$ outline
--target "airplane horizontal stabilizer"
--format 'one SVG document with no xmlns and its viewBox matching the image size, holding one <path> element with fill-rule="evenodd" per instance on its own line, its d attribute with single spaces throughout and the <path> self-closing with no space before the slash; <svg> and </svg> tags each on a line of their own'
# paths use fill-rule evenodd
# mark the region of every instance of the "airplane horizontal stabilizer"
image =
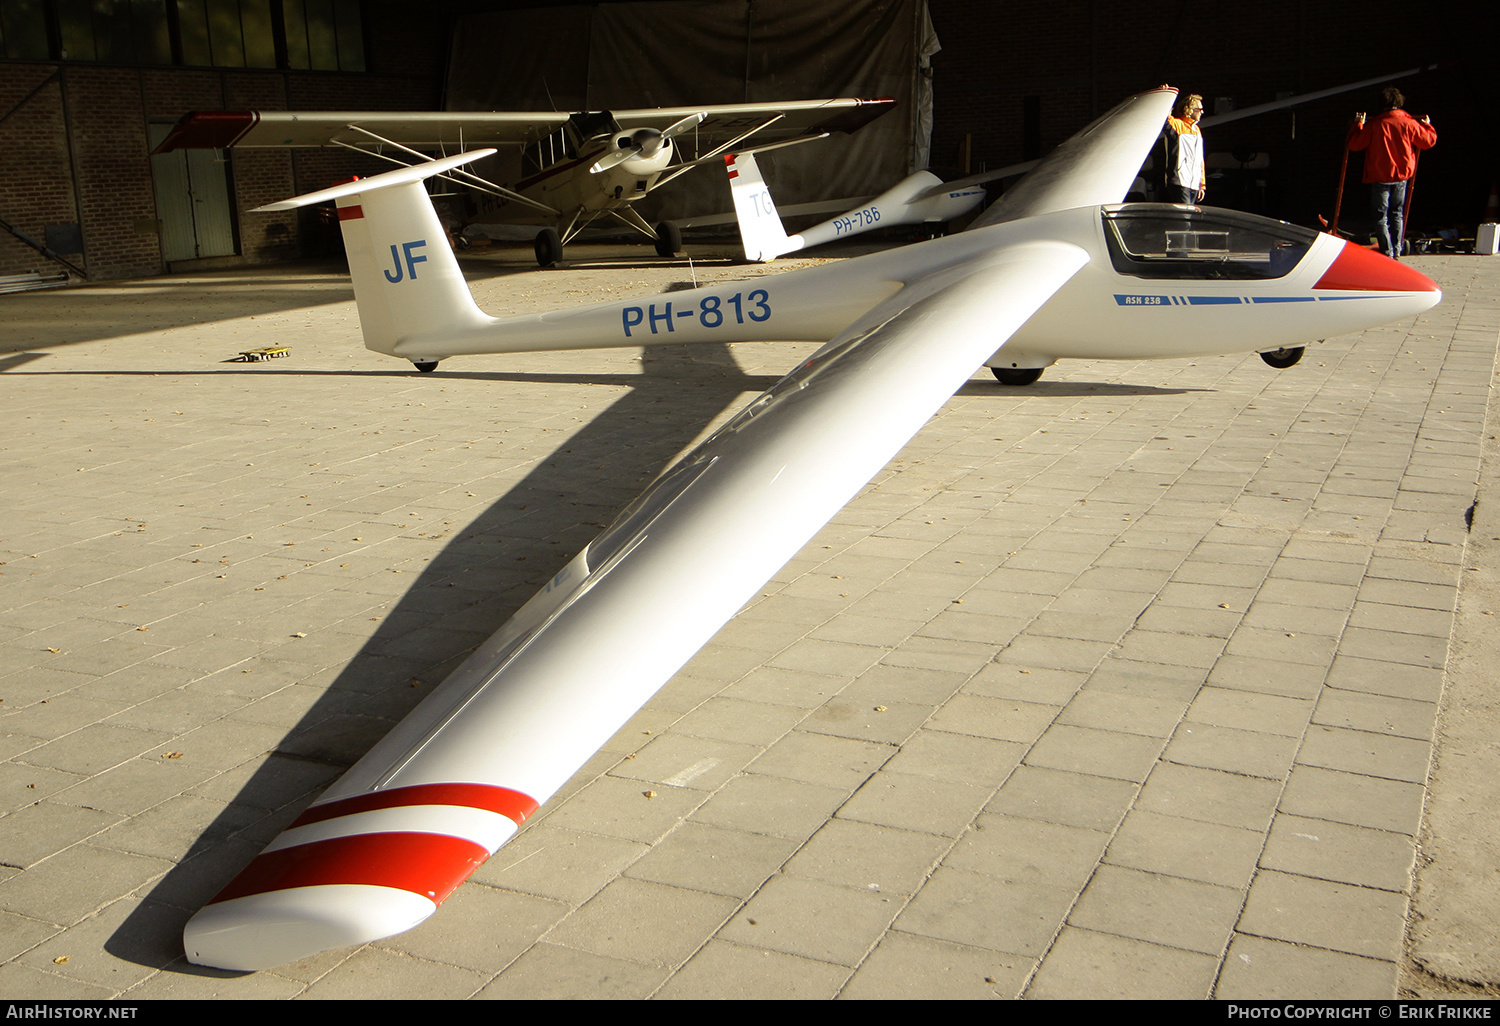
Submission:
<svg viewBox="0 0 1500 1026">
<path fill-rule="evenodd" d="M 393 170 L 256 208 L 261 211 L 281 210 L 335 201 L 366 347 L 393 356 L 399 346 L 431 338 L 441 339 L 488 325 L 493 321 L 478 309 L 423 184 L 425 180 L 496 152 L 485 148 Z M 413 361 L 434 362 L 447 353 L 423 351 Z"/>
</svg>

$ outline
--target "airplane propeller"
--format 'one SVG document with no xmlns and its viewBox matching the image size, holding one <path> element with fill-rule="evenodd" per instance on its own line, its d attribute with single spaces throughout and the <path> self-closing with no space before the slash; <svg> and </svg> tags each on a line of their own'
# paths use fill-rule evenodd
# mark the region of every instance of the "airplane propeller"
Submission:
<svg viewBox="0 0 1500 1026">
<path fill-rule="evenodd" d="M 589 168 L 592 173 L 598 173 L 612 168 L 625 161 L 638 156 L 649 158 L 656 156 L 669 140 L 697 126 L 707 117 L 707 112 L 698 112 L 680 120 L 664 130 L 641 128 L 627 135 L 620 135 L 615 140 L 616 148 L 607 153 Z"/>
</svg>

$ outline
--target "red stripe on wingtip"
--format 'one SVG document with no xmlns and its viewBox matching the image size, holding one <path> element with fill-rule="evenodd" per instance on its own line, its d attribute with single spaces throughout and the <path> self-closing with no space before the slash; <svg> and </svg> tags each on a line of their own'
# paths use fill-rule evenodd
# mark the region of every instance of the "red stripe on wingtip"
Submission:
<svg viewBox="0 0 1500 1026">
<path fill-rule="evenodd" d="M 1345 242 L 1339 254 L 1313 287 L 1320 290 L 1420 292 L 1434 292 L 1439 290 L 1437 284 L 1426 276 L 1406 265 L 1390 258 L 1381 253 Z"/>
<path fill-rule="evenodd" d="M 331 885 L 370 885 L 405 890 L 440 904 L 489 857 L 484 847 L 466 840 L 445 835 L 422 833 L 373 833 L 324 840 L 261 854 L 211 900 L 210 904 L 262 893 L 305 887 Z"/>
<path fill-rule="evenodd" d="M 363 210 L 361 205 L 357 204 L 338 208 L 338 219 L 341 221 L 355 219 L 360 219 L 364 217 Z"/>
<path fill-rule="evenodd" d="M 260 121 L 260 113 L 252 111 L 212 111 L 208 112 L 191 112 L 183 116 L 152 153 L 162 154 L 185 148 L 210 148 L 217 149 L 231 147 Z"/>
<path fill-rule="evenodd" d="M 296 827 L 362 812 L 401 807 L 424 805 L 447 805 L 473 808 L 504 815 L 520 826 L 538 807 L 538 803 L 525 793 L 498 786 L 470 783 L 442 783 L 410 786 L 372 792 L 345 799 L 312 806 L 303 812 L 290 826 Z"/>
</svg>

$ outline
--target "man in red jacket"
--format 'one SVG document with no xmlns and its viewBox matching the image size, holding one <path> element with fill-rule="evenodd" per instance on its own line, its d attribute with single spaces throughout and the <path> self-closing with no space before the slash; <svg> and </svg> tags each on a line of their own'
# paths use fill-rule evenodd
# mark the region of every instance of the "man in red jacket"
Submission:
<svg viewBox="0 0 1500 1026">
<path fill-rule="evenodd" d="M 1397 257 L 1404 233 L 1403 223 L 1408 185 L 1415 172 L 1418 151 L 1428 149 L 1435 144 L 1437 135 L 1427 116 L 1418 121 L 1403 110 L 1404 97 L 1396 87 L 1388 87 L 1382 92 L 1386 110 L 1367 124 L 1365 113 L 1359 113 L 1348 143 L 1350 150 L 1365 150 L 1363 181 L 1372 187 L 1372 204 L 1379 247 L 1387 256 Z"/>
</svg>

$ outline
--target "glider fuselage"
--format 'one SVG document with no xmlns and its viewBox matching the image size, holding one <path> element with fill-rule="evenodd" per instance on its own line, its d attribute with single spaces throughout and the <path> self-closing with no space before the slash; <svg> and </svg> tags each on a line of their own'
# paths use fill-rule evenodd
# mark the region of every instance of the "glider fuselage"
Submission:
<svg viewBox="0 0 1500 1026">
<path fill-rule="evenodd" d="M 1294 346 L 1420 312 L 1432 304 L 1437 286 L 1418 273 L 1330 236 L 1247 215 L 1148 204 L 1129 204 L 1111 208 L 1084 207 L 1003 223 L 928 242 L 815 267 L 688 291 L 591 305 L 539 315 L 479 319 L 438 336 L 413 335 L 381 351 L 420 362 L 464 354 L 709 342 L 826 340 L 844 330 L 912 280 L 948 268 L 962 268 L 993 250 L 1031 239 L 1063 239 L 1088 253 L 1089 262 L 1008 340 L 998 339 L 990 366 L 1045 367 L 1060 358 L 1125 359 L 1205 356 Z M 1186 225 L 1170 234 L 1197 244 L 1132 260 L 1110 245 L 1111 215 L 1144 213 Z M 1212 226 L 1220 216 L 1257 231 L 1261 249 L 1238 253 L 1221 247 L 1237 243 L 1212 228 L 1196 228 L 1206 217 Z M 391 246 L 373 239 L 376 253 Z M 1328 276 L 1337 263 L 1345 273 Z"/>
</svg>

